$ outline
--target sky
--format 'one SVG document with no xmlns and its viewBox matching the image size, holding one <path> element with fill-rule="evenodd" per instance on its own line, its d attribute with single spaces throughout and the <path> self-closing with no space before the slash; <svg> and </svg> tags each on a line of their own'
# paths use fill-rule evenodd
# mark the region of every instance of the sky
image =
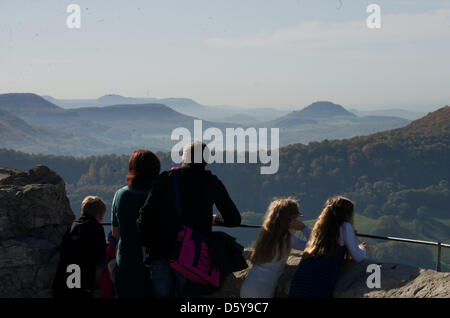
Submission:
<svg viewBox="0 0 450 318">
<path fill-rule="evenodd" d="M 298 109 L 318 100 L 326 100 L 359 110 L 398 108 L 419 111 L 431 111 L 450 103 L 450 1 L 382 0 L 363 1 L 347 0 L 208 0 L 120 1 L 42 0 L 38 1 L 0 0 L 0 93 L 29 92 L 61 98 L 96 98 L 106 94 L 118 94 L 131 97 L 186 97 L 207 105 L 231 105 L 239 107 L 272 107 L 286 109 Z M 81 9 L 81 29 L 67 28 L 67 6 L 77 3 Z M 370 29 L 365 22 L 370 14 L 366 11 L 369 4 L 378 4 L 381 10 L 381 29 Z"/>
</svg>

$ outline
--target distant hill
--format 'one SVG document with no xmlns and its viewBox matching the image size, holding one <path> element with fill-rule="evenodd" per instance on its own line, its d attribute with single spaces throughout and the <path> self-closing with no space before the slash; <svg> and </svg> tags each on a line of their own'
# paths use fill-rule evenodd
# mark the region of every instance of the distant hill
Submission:
<svg viewBox="0 0 450 318">
<path fill-rule="evenodd" d="M 0 109 L 6 111 L 10 112 L 12 114 L 23 117 L 28 117 L 39 116 L 42 114 L 63 114 L 67 111 L 46 100 L 38 95 L 29 93 L 11 93 L 9 94 L 0 94 Z"/>
<path fill-rule="evenodd" d="M 0 148 L 9 148 L 32 153 L 57 154 L 80 155 L 88 153 L 93 154 L 100 154 L 100 149 L 115 151 L 114 147 L 109 146 L 99 141 L 92 137 L 63 132 L 53 128 L 31 125 L 17 116 L 0 109 Z"/>
<path fill-rule="evenodd" d="M 35 94 L 5 94 L 0 96 L 0 110 L 10 111 L 16 116 L 24 120 L 31 125 L 40 126 L 78 136 L 85 135 L 101 142 L 102 146 L 96 147 L 95 155 L 99 153 L 105 154 L 113 152 L 119 154 L 128 153 L 133 149 L 150 147 L 154 150 L 169 151 L 175 142 L 171 140 L 171 133 L 175 128 L 184 127 L 193 131 L 194 117 L 182 114 L 165 105 L 158 103 L 134 104 L 124 104 L 108 106 L 85 107 L 64 109 Z M 234 127 L 229 123 L 217 123 L 203 120 L 203 128 L 214 127 L 225 130 L 226 127 Z M 102 99 L 111 101 L 118 99 L 123 100 L 120 96 L 111 95 Z M 84 155 L 94 154 L 87 146 Z M 42 153 L 49 153 L 45 148 Z M 23 150 L 19 147 L 12 148 Z M 65 145 L 70 148 L 70 144 Z"/>
<path fill-rule="evenodd" d="M 124 97 L 120 95 L 114 94 L 109 94 L 101 97 L 97 99 L 95 104 L 91 105 L 94 106 L 106 106 L 110 105 L 127 104 L 141 104 L 151 102 L 155 102 L 158 100 L 155 98 L 144 98 L 146 99 L 128 97 Z"/>
<path fill-rule="evenodd" d="M 329 102 L 315 102 L 311 104 L 298 111 L 293 111 L 283 116 L 272 121 L 273 124 L 288 122 L 291 127 L 294 120 L 298 120 L 298 124 L 316 124 L 320 121 L 329 120 L 334 120 L 338 117 L 343 118 L 347 118 L 351 119 L 356 118 L 356 115 L 346 110 L 343 106 Z M 281 124 L 280 124 L 281 128 L 285 127 Z"/>
<path fill-rule="evenodd" d="M 137 104 L 152 103 L 157 102 L 158 98 L 142 98 L 126 97 L 116 94 L 108 94 L 95 99 L 57 99 L 51 96 L 43 95 L 42 97 L 47 100 L 54 104 L 67 109 L 85 107 L 97 107 L 114 105 L 123 104 Z"/>
<path fill-rule="evenodd" d="M 126 97 L 116 94 L 110 94 L 99 97 L 98 99 L 56 99 L 50 96 L 42 96 L 46 99 L 56 104 L 68 109 L 78 109 L 82 107 L 100 107 L 118 105 L 141 104 L 163 104 L 182 114 L 208 120 L 212 117 L 216 118 L 222 116 L 233 114 L 234 113 L 221 109 L 216 109 L 215 107 L 202 105 L 189 98 L 163 98 L 161 99 L 149 97 L 136 97 Z"/>
<path fill-rule="evenodd" d="M 96 133 L 105 129 L 106 127 L 100 123 L 92 120 L 86 119 L 71 111 L 60 107 L 52 103 L 38 95 L 29 93 L 15 93 L 11 94 L 0 94 L 0 110 L 5 110 L 17 116 L 31 124 L 50 127 L 77 134 L 81 133 L 83 134 L 95 132 Z"/>
<path fill-rule="evenodd" d="M 29 144 L 33 142 L 34 136 L 38 136 L 42 133 L 37 128 L 32 127 L 27 123 L 18 117 L 10 113 L 0 109 L 0 147 L 5 148 L 14 148 L 19 145 L 25 142 Z"/>
<path fill-rule="evenodd" d="M 37 127 L 41 130 L 45 130 L 47 134 L 35 134 L 32 148 L 24 148 L 24 143 L 9 143 L 8 139 L 3 140 L 4 145 L 8 144 L 14 149 L 33 152 L 63 154 L 82 155 L 113 153 L 128 153 L 137 147 L 144 147 L 149 142 L 153 142 L 155 150 L 167 149 L 170 141 L 170 131 L 174 125 L 182 125 L 188 118 L 163 105 L 157 105 L 150 110 L 145 107 L 139 109 L 134 105 L 126 105 L 101 109 L 97 108 L 68 109 L 64 109 L 35 94 L 2 94 L 0 98 L 0 110 L 7 111 L 32 127 Z M 144 139 L 137 135 L 143 129 Z M 48 142 L 49 138 L 53 138 L 53 142 Z M 154 136 L 149 136 L 156 133 L 160 135 Z M 178 120 L 173 120 L 178 116 Z"/>
<path fill-rule="evenodd" d="M 203 105 L 190 98 L 161 98 L 161 99 L 150 97 L 126 97 L 115 94 L 108 94 L 96 99 L 56 99 L 50 96 L 41 96 L 45 99 L 57 105 L 67 109 L 85 107 L 95 107 L 108 106 L 122 104 L 139 104 L 158 103 L 166 105 L 180 113 L 205 120 L 215 122 L 230 122 L 230 119 L 241 114 L 255 118 L 257 122 L 263 122 L 286 114 L 289 111 L 272 108 L 247 108 L 224 105 L 213 106 L 209 105 Z M 240 124 L 243 122 L 235 122 Z"/>
<path fill-rule="evenodd" d="M 341 106 L 330 102 L 316 102 L 299 111 L 294 111 L 273 120 L 275 114 L 282 114 L 286 112 L 263 108 L 248 110 L 224 106 L 217 107 L 201 105 L 189 98 L 172 98 L 160 99 L 156 102 L 137 103 L 145 99 L 125 97 L 113 94 L 103 96 L 95 101 L 95 105 L 66 109 L 56 105 L 48 100 L 59 101 L 49 97 L 43 98 L 34 94 L 2 94 L 0 98 L 0 109 L 7 111 L 24 120 L 30 125 L 43 126 L 76 135 L 90 136 L 107 146 L 97 149 L 107 154 L 112 149 L 109 145 L 114 145 L 116 150 L 128 152 L 129 149 L 146 147 L 150 145 L 159 150 L 169 150 L 175 144 L 170 138 L 172 130 L 178 127 L 184 127 L 193 131 L 193 123 L 196 118 L 204 119 L 202 128 L 215 127 L 221 129 L 241 127 L 270 128 L 280 128 L 280 146 L 295 143 L 307 143 L 313 141 L 341 139 L 404 126 L 409 122 L 402 118 L 373 116 L 357 117 Z M 121 101 L 128 103 L 103 106 L 98 105 L 111 103 Z M 261 118 L 271 118 L 271 121 L 258 123 Z M 218 121 L 204 120 L 215 117 Z M 93 154 L 89 150 L 86 155 Z"/>
<path fill-rule="evenodd" d="M 125 104 L 123 105 L 116 105 L 100 107 L 88 107 L 71 109 L 70 111 L 79 115 L 87 119 L 92 118 L 98 121 L 106 122 L 129 121 L 147 121 L 150 123 L 156 122 L 161 124 L 161 120 L 168 120 L 180 122 L 185 122 L 194 118 L 181 114 L 162 104 Z"/>
<path fill-rule="evenodd" d="M 327 118 L 340 116 L 349 117 L 354 117 L 356 115 L 346 110 L 343 106 L 326 101 L 319 101 L 315 102 L 299 111 L 295 111 L 290 115 L 302 118 L 323 118 L 323 117 Z"/>
<path fill-rule="evenodd" d="M 343 106 L 329 102 L 316 102 L 298 111 L 294 111 L 261 125 L 268 127 L 275 127 L 280 129 L 280 137 L 282 145 L 297 143 L 306 143 L 314 141 L 329 140 L 348 138 L 401 127 L 406 125 L 410 122 L 404 118 L 385 116 L 367 116 L 359 117 L 344 108 Z"/>
<path fill-rule="evenodd" d="M 6 111 L 2 110 L 0 110 L 0 123 L 4 129 L 9 129 L 13 130 L 24 131 L 29 130 L 30 132 L 34 129 L 33 128 L 23 120 L 16 116 Z"/>
<path fill-rule="evenodd" d="M 157 103 L 149 103 L 145 104 L 133 104 L 117 105 L 98 107 L 90 107 L 76 108 L 69 110 L 82 118 L 95 120 L 109 126 L 109 129 L 103 133 L 106 137 L 108 131 L 115 130 L 123 130 L 125 139 L 129 137 L 125 134 L 131 129 L 135 131 L 149 136 L 153 134 L 157 134 L 170 140 L 170 136 L 173 129 L 180 127 L 184 127 L 193 131 L 194 120 L 198 118 L 183 114 L 163 104 Z M 233 124 L 218 123 L 202 120 L 203 128 L 213 127 L 224 128 Z"/>
</svg>

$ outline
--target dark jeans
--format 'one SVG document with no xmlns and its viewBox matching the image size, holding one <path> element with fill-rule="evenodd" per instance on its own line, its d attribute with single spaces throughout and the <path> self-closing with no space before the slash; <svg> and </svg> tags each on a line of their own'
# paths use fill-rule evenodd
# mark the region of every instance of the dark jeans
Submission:
<svg viewBox="0 0 450 318">
<path fill-rule="evenodd" d="M 169 260 L 165 259 L 151 261 L 150 267 L 150 275 L 152 290 L 152 296 L 156 298 L 172 298 L 176 296 L 184 296 L 183 290 L 186 283 L 186 279 L 180 275 L 174 270 L 170 266 Z"/>
</svg>

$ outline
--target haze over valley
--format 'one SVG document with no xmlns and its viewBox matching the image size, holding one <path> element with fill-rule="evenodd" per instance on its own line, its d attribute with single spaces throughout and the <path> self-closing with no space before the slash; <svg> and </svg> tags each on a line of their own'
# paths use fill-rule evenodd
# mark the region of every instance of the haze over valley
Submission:
<svg viewBox="0 0 450 318">
<path fill-rule="evenodd" d="M 346 110 L 343 106 L 329 102 L 317 102 L 290 112 L 269 108 L 253 110 L 233 107 L 201 105 L 188 98 L 150 99 L 127 98 L 116 95 L 107 95 L 95 100 L 79 100 L 59 101 L 48 96 L 44 98 L 31 93 L 0 94 L 0 124 L 2 136 L 0 147 L 35 153 L 84 156 L 107 154 L 127 154 L 138 148 L 151 148 L 156 151 L 170 151 L 176 141 L 170 139 L 171 133 L 175 128 L 184 127 L 193 132 L 194 119 L 202 119 L 203 130 L 213 126 L 225 133 L 226 128 L 280 128 L 280 146 L 296 143 L 308 143 L 314 141 L 342 139 L 405 126 L 411 121 L 397 116 L 367 115 L 362 116 Z M 212 121 L 213 117 L 222 120 Z"/>
</svg>

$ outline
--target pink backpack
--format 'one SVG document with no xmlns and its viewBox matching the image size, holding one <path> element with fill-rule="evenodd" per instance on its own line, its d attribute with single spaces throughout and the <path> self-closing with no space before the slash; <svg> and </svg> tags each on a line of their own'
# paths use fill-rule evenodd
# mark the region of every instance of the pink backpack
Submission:
<svg viewBox="0 0 450 318">
<path fill-rule="evenodd" d="M 176 255 L 175 259 L 171 261 L 170 266 L 185 278 L 193 282 L 205 285 L 210 284 L 216 287 L 220 287 L 220 273 L 218 268 L 214 267 L 208 250 L 207 239 L 204 235 L 182 224 L 178 233 L 177 240 Z M 172 169 L 174 178 L 174 189 L 176 209 L 180 220 L 182 215 L 181 210 L 178 173 L 177 169 Z"/>
</svg>

